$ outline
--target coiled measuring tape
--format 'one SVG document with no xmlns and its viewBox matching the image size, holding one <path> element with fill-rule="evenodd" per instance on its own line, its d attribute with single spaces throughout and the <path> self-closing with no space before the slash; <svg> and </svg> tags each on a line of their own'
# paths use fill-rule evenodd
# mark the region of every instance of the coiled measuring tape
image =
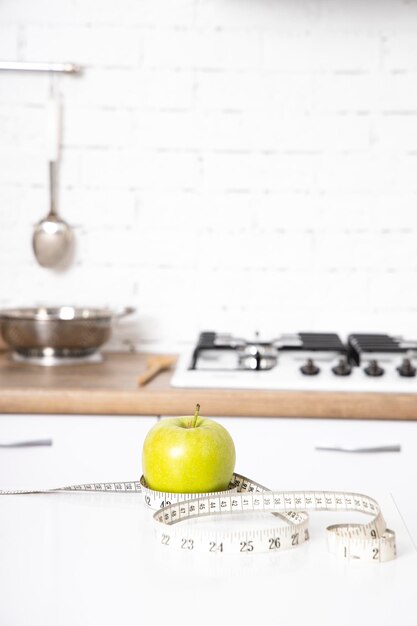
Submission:
<svg viewBox="0 0 417 626">
<path fill-rule="evenodd" d="M 184 494 L 153 491 L 147 486 L 143 477 L 139 481 L 110 483 L 90 483 L 48 490 L 28 490 L 0 491 L 0 495 L 11 495 L 68 492 L 80 492 L 143 493 L 145 506 L 153 510 L 157 540 L 163 546 L 177 548 L 181 550 L 220 553 L 277 552 L 298 546 L 309 539 L 308 511 L 355 511 L 372 517 L 366 524 L 349 523 L 332 525 L 326 528 L 329 551 L 344 559 L 365 561 L 377 563 L 393 560 L 396 556 L 395 533 L 387 528 L 378 503 L 371 497 L 356 493 L 344 493 L 325 491 L 272 491 L 256 482 L 238 474 L 234 474 L 228 491 L 204 494 Z M 274 521 L 266 528 L 251 528 L 239 531 L 216 530 L 216 520 L 225 515 L 242 515 L 246 513 L 272 513 Z M 205 517 L 213 517 L 213 530 L 201 530 L 197 524 L 187 523 Z"/>
</svg>

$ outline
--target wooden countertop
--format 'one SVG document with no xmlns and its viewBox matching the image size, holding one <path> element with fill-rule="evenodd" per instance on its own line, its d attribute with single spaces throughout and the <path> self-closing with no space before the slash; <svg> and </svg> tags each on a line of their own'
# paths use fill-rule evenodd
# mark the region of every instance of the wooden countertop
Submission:
<svg viewBox="0 0 417 626">
<path fill-rule="evenodd" d="M 193 413 L 196 402 L 200 402 L 202 415 L 211 416 L 241 416 L 388 419 L 417 420 L 417 394 L 339 393 L 279 391 L 262 391 L 175 389 L 170 387 L 171 372 L 161 373 L 146 386 L 141 388 L 137 386 L 137 377 L 146 370 L 146 358 L 151 355 L 122 353 L 106 353 L 103 363 L 65 366 L 51 368 L 12 362 L 7 352 L 0 355 L 0 413 L 76 414 L 147 415 L 188 415 Z"/>
</svg>

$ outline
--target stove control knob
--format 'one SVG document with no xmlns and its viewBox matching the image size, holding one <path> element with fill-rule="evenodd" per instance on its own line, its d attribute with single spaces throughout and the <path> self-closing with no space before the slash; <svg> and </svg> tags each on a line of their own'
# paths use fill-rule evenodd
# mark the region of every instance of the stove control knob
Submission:
<svg viewBox="0 0 417 626">
<path fill-rule="evenodd" d="M 368 376 L 377 377 L 381 376 L 385 373 L 383 368 L 379 366 L 378 362 L 376 360 L 372 360 L 369 364 L 364 370 Z"/>
<path fill-rule="evenodd" d="M 340 376 L 346 376 L 350 375 L 352 371 L 352 367 L 351 366 L 348 362 L 346 358 L 342 358 L 341 360 L 340 358 L 338 365 L 337 365 L 332 368 L 332 371 L 335 375 Z"/>
<path fill-rule="evenodd" d="M 404 358 L 401 364 L 397 369 L 398 372 L 400 376 L 405 377 L 414 377 L 416 374 L 416 369 L 412 364 L 410 359 L 408 358 Z"/>
<path fill-rule="evenodd" d="M 303 373 L 302 374 L 310 376 L 316 375 L 320 372 L 320 368 L 316 365 L 312 359 L 307 359 L 306 363 L 299 370 Z"/>
</svg>

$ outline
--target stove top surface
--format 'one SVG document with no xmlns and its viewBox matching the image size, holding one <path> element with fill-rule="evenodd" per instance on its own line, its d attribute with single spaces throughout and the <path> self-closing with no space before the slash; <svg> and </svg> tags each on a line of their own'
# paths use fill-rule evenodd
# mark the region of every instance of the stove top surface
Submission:
<svg viewBox="0 0 417 626">
<path fill-rule="evenodd" d="M 351 333 L 344 342 L 337 333 L 320 333 L 303 332 L 278 336 L 270 340 L 261 340 L 258 335 L 251 341 L 228 334 L 221 334 L 210 331 L 201 333 L 194 349 L 182 355 L 179 360 L 171 384 L 176 387 L 297 390 L 338 391 L 364 391 L 417 393 L 417 341 L 407 341 L 401 338 L 383 334 Z"/>
</svg>

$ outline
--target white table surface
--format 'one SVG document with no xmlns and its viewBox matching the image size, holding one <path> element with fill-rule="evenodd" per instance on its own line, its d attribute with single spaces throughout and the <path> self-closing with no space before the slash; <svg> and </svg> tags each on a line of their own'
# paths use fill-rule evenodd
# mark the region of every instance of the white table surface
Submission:
<svg viewBox="0 0 417 626">
<path fill-rule="evenodd" d="M 327 552 L 324 528 L 337 520 L 333 514 L 311 514 L 310 541 L 297 549 L 277 554 L 238 555 L 185 553 L 165 550 L 156 544 L 149 512 L 143 508 L 140 494 L 61 494 L 0 497 L 0 626 L 92 626 L 154 624 L 205 624 L 233 622 L 242 625 L 263 622 L 283 626 L 310 623 L 322 626 L 370 624 L 416 626 L 415 594 L 417 570 L 417 512 L 414 502 L 417 473 L 417 423 L 326 420 L 235 419 L 219 419 L 230 431 L 237 447 L 237 470 L 272 488 L 361 491 L 378 499 L 388 526 L 397 532 L 398 559 L 387 564 L 366 564 L 341 562 Z M 80 482 L 137 480 L 140 475 L 142 442 L 155 418 L 132 417 L 0 416 L 0 441 L 51 437 L 54 445 L 50 448 L 0 449 L 0 489 L 61 486 Z M 366 454 L 359 455 L 314 451 L 314 444 L 381 444 L 401 443 L 402 453 Z"/>
</svg>

